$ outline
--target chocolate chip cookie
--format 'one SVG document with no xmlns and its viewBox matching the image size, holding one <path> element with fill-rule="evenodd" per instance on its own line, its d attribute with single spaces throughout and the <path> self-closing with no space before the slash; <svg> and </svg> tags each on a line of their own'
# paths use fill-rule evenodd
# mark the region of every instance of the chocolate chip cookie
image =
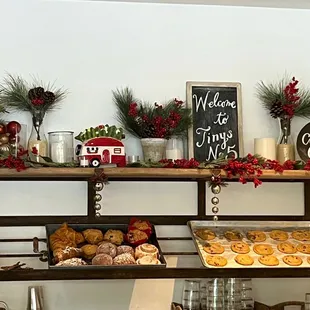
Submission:
<svg viewBox="0 0 310 310">
<path fill-rule="evenodd" d="M 206 260 L 207 264 L 208 264 L 215 267 L 225 267 L 223 266 L 227 265 L 227 259 L 221 256 L 209 255 L 206 258 Z"/>
<path fill-rule="evenodd" d="M 250 252 L 250 248 L 249 245 L 243 242 L 234 242 L 231 246 L 231 250 L 236 253 L 242 254 L 246 254 Z"/>
<path fill-rule="evenodd" d="M 204 246 L 203 249 L 206 252 L 210 254 L 222 254 L 225 250 L 223 246 L 219 243 L 209 243 L 209 244 Z"/>
<path fill-rule="evenodd" d="M 237 263 L 241 265 L 248 266 L 252 265 L 254 263 L 254 259 L 250 256 L 246 254 L 240 254 L 238 255 L 234 258 Z"/>
</svg>

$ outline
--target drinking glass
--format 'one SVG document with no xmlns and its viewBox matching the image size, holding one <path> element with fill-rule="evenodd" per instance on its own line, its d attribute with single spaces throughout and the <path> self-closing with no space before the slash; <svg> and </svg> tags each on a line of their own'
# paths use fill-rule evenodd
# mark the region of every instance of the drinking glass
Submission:
<svg viewBox="0 0 310 310">
<path fill-rule="evenodd" d="M 196 280 L 185 280 L 184 285 L 182 303 L 184 307 L 184 310 L 199 310 L 200 308 L 200 281 Z"/>
<path fill-rule="evenodd" d="M 305 310 L 310 310 L 310 293 L 306 293 L 305 296 Z"/>
<path fill-rule="evenodd" d="M 224 291 L 225 293 L 224 279 L 220 279 L 216 278 L 217 279 L 212 279 L 208 281 L 207 294 L 207 310 L 224 310 Z"/>
</svg>

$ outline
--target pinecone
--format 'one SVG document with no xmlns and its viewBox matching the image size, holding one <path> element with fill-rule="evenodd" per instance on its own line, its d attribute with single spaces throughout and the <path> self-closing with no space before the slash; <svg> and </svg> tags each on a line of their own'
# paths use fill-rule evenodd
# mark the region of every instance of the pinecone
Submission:
<svg viewBox="0 0 310 310">
<path fill-rule="evenodd" d="M 153 125 L 149 125 L 141 128 L 141 133 L 142 137 L 147 138 L 151 138 L 155 136 L 155 127 Z"/>
<path fill-rule="evenodd" d="M 276 102 L 271 106 L 270 110 L 270 114 L 273 118 L 277 118 L 281 116 L 282 115 L 284 111 L 283 112 L 283 107 L 281 103 L 282 102 Z"/>
<path fill-rule="evenodd" d="M 44 88 L 40 87 L 35 87 L 37 88 L 33 88 L 29 90 L 28 94 L 28 98 L 31 100 L 38 99 L 42 99 L 44 92 Z"/>
<path fill-rule="evenodd" d="M 43 93 L 43 98 L 45 103 L 50 104 L 54 102 L 55 100 L 55 96 L 53 92 L 47 91 Z"/>
</svg>

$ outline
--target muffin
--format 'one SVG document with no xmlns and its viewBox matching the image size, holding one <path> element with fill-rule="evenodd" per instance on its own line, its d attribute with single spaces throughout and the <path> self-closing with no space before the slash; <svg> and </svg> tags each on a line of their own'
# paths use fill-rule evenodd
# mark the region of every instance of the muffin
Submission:
<svg viewBox="0 0 310 310">
<path fill-rule="evenodd" d="M 103 239 L 106 241 L 107 241 L 116 245 L 120 245 L 122 244 L 124 239 L 123 232 L 119 230 L 117 230 L 109 229 L 104 235 Z"/>
<path fill-rule="evenodd" d="M 148 239 L 148 235 L 144 232 L 137 229 L 133 230 L 131 230 L 127 233 L 126 238 L 128 242 L 129 243 L 133 245 L 138 245 L 147 242 Z"/>
<path fill-rule="evenodd" d="M 102 241 L 103 241 L 103 234 L 101 230 L 95 229 L 88 229 L 82 232 L 85 239 L 88 243 L 93 244 L 97 244 Z"/>
<path fill-rule="evenodd" d="M 83 253 L 82 256 L 86 259 L 91 260 L 96 254 L 96 253 L 98 246 L 96 245 L 88 244 L 83 246 L 82 245 L 81 249 Z"/>
</svg>

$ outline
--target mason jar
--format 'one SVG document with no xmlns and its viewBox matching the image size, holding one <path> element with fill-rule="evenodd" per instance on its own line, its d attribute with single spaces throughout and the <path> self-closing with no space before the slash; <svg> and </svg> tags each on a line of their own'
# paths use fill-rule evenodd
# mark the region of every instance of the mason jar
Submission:
<svg viewBox="0 0 310 310">
<path fill-rule="evenodd" d="M 74 140 L 73 136 L 74 132 L 70 131 L 53 131 L 55 132 L 50 132 L 48 133 L 49 139 L 49 156 L 52 160 L 53 162 L 58 163 L 69 163 L 74 161 Z"/>
</svg>

